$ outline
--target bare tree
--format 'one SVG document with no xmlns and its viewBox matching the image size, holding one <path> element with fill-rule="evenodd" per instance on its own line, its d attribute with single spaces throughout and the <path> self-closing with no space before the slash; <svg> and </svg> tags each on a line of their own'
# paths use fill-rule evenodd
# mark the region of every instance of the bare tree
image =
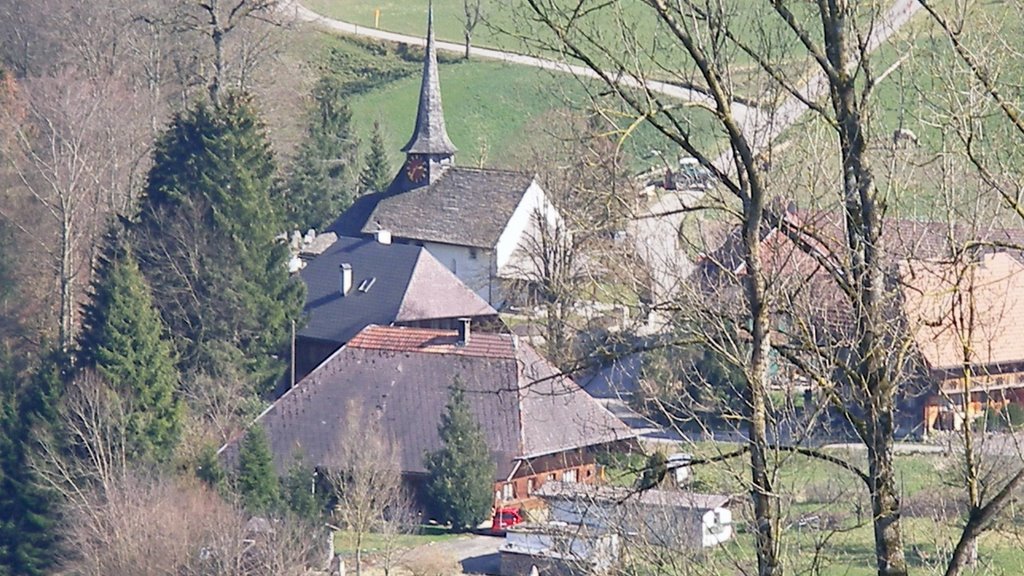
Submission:
<svg viewBox="0 0 1024 576">
<path fill-rule="evenodd" d="M 464 58 L 468 60 L 470 57 L 472 36 L 475 29 L 480 22 L 483 16 L 483 11 L 482 6 L 483 0 L 463 0 L 463 6 L 464 14 L 463 27 L 465 51 Z"/>
<path fill-rule="evenodd" d="M 361 574 L 365 539 L 371 532 L 383 532 L 392 537 L 398 534 L 397 527 L 408 518 L 408 510 L 400 473 L 398 449 L 394 441 L 386 436 L 372 414 L 367 416 L 354 402 L 346 407 L 346 424 L 338 432 L 337 448 L 330 461 L 323 464 L 325 477 L 332 486 L 336 500 L 335 513 L 340 524 L 354 541 L 356 575 Z"/>
<path fill-rule="evenodd" d="M 57 287 L 58 343 L 66 350 L 75 334 L 77 309 L 82 286 L 89 281 L 93 256 L 104 227 L 113 214 L 126 214 L 133 205 L 134 187 L 145 153 L 145 147 L 141 146 L 132 92 L 122 84 L 112 80 L 92 81 L 70 72 L 54 76 L 28 80 L 22 84 L 21 100 L 13 109 L 23 115 L 21 122 L 15 124 L 14 137 L 4 152 L 9 169 L 18 183 L 0 206 L 0 213 L 21 233 L 26 245 L 46 255 L 44 261 Z"/>
</svg>

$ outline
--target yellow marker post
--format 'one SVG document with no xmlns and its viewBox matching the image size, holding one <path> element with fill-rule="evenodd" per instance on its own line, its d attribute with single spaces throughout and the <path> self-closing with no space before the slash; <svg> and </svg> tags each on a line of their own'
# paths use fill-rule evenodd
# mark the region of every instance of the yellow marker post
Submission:
<svg viewBox="0 0 1024 576">
<path fill-rule="evenodd" d="M 380 15 L 381 11 L 380 8 L 376 8 L 375 11 L 375 28 L 379 29 L 379 25 Z"/>
</svg>

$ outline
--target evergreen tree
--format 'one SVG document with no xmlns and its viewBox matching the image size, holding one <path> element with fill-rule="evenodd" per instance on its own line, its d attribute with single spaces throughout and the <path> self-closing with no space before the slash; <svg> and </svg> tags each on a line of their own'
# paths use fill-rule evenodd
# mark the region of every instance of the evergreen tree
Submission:
<svg viewBox="0 0 1024 576">
<path fill-rule="evenodd" d="M 53 433 L 50 429 L 56 421 L 57 404 L 63 389 L 65 360 L 62 355 L 56 354 L 46 358 L 26 390 L 19 390 L 17 374 L 10 367 L 9 358 L 0 359 L 0 469 L 0 575 L 38 575 L 50 573 L 59 543 L 56 534 L 56 496 L 42 484 L 31 464 L 30 448 L 36 435 Z"/>
<path fill-rule="evenodd" d="M 289 177 L 288 187 L 284 192 L 284 207 L 285 219 L 289 229 L 305 230 L 309 228 L 321 229 L 333 222 L 353 201 L 354 169 L 358 147 L 350 128 L 351 111 L 346 102 L 342 81 L 328 72 L 321 77 L 313 91 L 315 106 L 309 115 L 307 133 L 300 147 Z"/>
<path fill-rule="evenodd" d="M 474 419 L 457 380 L 438 429 L 442 444 L 442 449 L 427 455 L 425 463 L 428 473 L 427 494 L 438 520 L 451 523 L 455 531 L 470 528 L 486 518 L 492 507 L 495 468 L 479 424 Z"/>
<path fill-rule="evenodd" d="M 220 491 L 224 489 L 226 480 L 226 476 L 218 458 L 217 449 L 213 446 L 208 444 L 201 449 L 197 459 L 195 473 L 196 477 L 208 486 L 216 491 Z"/>
<path fill-rule="evenodd" d="M 390 183 L 392 178 L 391 170 L 388 163 L 387 152 L 379 122 L 375 120 L 370 143 L 370 149 L 367 154 L 364 165 L 359 175 L 359 188 L 361 195 L 385 190 Z"/>
<path fill-rule="evenodd" d="M 239 447 L 237 479 L 237 490 L 245 507 L 252 513 L 263 513 L 275 509 L 280 501 L 279 483 L 274 469 L 273 458 L 265 431 L 256 423 L 248 430 Z"/>
<path fill-rule="evenodd" d="M 288 248 L 275 237 L 286 229 L 270 198 L 275 166 L 264 128 L 246 97 L 228 96 L 218 105 L 200 104 L 177 115 L 157 143 L 138 222 L 135 244 L 140 266 L 153 291 L 154 300 L 169 331 L 178 343 L 181 365 L 216 376 L 234 366 L 247 370 L 265 393 L 283 373 L 282 353 L 287 343 L 291 321 L 298 318 L 303 302 L 302 283 L 290 279 L 287 272 Z"/>
<path fill-rule="evenodd" d="M 96 369 L 119 394 L 127 407 L 126 442 L 133 458 L 163 462 L 169 459 L 178 440 L 182 417 L 182 406 L 177 396 L 178 376 L 170 343 L 163 339 L 164 327 L 153 305 L 152 297 L 131 250 L 117 232 L 108 233 L 106 252 L 100 259 L 93 285 L 91 302 L 84 310 L 84 327 L 79 340 L 83 364 Z"/>
<path fill-rule="evenodd" d="M 315 521 L 322 507 L 316 496 L 314 485 L 315 477 L 312 469 L 304 464 L 301 458 L 296 458 L 288 472 L 281 480 L 281 493 L 289 509 L 300 518 Z"/>
</svg>

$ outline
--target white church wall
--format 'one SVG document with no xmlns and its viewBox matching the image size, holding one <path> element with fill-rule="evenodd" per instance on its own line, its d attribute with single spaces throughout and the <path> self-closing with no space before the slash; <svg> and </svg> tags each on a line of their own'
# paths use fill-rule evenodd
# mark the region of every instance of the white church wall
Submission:
<svg viewBox="0 0 1024 576">
<path fill-rule="evenodd" d="M 550 202 L 537 182 L 533 181 L 524 194 L 499 238 L 495 249 L 497 275 L 515 277 L 521 274 L 510 273 L 507 269 L 517 248 L 522 245 L 527 237 L 527 231 L 535 227 L 535 214 L 539 211 L 544 214 L 548 225 L 553 226 L 557 223 L 561 223 L 561 217 L 557 210 Z"/>
<path fill-rule="evenodd" d="M 440 262 L 455 274 L 458 278 L 492 306 L 497 307 L 503 302 L 503 296 L 498 289 L 492 273 L 493 251 L 489 250 L 431 242 L 424 242 L 423 246 Z"/>
</svg>

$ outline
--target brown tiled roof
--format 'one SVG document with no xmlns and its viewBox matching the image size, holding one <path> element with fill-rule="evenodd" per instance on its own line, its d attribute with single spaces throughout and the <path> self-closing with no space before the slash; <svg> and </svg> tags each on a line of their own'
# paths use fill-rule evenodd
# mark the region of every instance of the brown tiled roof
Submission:
<svg viewBox="0 0 1024 576">
<path fill-rule="evenodd" d="M 515 359 L 515 351 L 512 339 L 504 335 L 483 333 L 471 333 L 468 344 L 460 344 L 458 336 L 455 332 L 444 330 L 420 329 L 406 329 L 400 330 L 378 326 L 369 326 L 348 342 L 348 347 L 359 349 L 458 355 L 491 358 Z"/>
<path fill-rule="evenodd" d="M 963 366 L 966 355 L 972 365 L 980 366 L 1024 363 L 1024 265 L 1007 253 L 996 253 L 983 256 L 980 261 L 965 266 L 947 263 L 912 261 L 901 266 L 906 311 L 918 347 L 931 369 L 956 369 Z"/>
<path fill-rule="evenodd" d="M 469 346 L 460 346 L 454 331 L 372 326 L 356 336 L 275 402 L 256 422 L 266 429 L 279 471 L 285 471 L 298 451 L 313 464 L 331 465 L 346 417 L 346 408 L 352 401 L 362 407 L 362 414 L 377 414 L 384 433 L 398 441 L 403 472 L 424 473 L 423 455 L 441 447 L 437 429 L 453 384 L 461 386 L 475 418 L 481 427 L 496 464 L 496 478 L 506 478 L 516 459 L 529 458 L 636 437 L 633 432 L 531 348 L 511 335 L 471 333 Z M 234 459 L 237 439 L 221 449 L 226 459 Z"/>
</svg>

